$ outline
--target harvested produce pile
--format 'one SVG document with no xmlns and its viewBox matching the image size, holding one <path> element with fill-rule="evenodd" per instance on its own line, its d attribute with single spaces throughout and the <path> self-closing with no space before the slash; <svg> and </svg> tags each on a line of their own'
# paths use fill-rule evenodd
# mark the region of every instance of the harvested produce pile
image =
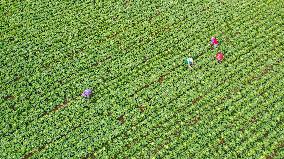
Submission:
<svg viewBox="0 0 284 159">
<path fill-rule="evenodd" d="M 161 1 L 155 0 L 91 1 L 50 1 L 46 0 L 30 1 L 13 1 L 5 0 L 1 2 L 0 71 L 0 158 L 54 158 L 169 158 L 284 158 L 284 66 L 283 62 L 284 54 L 284 0 L 267 1 L 239 0 L 214 0 L 181 2 L 176 0 Z M 219 44 L 215 46 L 216 40 L 210 45 L 211 37 L 217 37 Z"/>
</svg>

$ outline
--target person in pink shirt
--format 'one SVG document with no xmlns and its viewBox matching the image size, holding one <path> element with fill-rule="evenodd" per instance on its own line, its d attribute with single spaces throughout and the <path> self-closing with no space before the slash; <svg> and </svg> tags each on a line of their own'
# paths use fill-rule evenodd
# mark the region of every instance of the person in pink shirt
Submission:
<svg viewBox="0 0 284 159">
<path fill-rule="evenodd" d="M 211 48 L 213 45 L 214 49 L 218 47 L 219 43 L 217 39 L 218 38 L 212 37 L 211 40 Z"/>
<path fill-rule="evenodd" d="M 216 55 L 216 60 L 217 58 L 218 63 L 221 63 L 224 58 L 224 54 L 222 52 L 218 52 Z"/>
</svg>

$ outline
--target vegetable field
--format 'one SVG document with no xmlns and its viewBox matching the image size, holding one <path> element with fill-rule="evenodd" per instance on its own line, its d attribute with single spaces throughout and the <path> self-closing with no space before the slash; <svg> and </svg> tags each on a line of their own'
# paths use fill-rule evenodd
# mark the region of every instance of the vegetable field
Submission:
<svg viewBox="0 0 284 159">
<path fill-rule="evenodd" d="M 92 0 L 81 1 L 31 0 L 2 0 L 0 4 L 1 23 L 0 42 L 0 159 L 71 158 L 198 158 L 202 159 L 211 158 L 241 158 L 284 159 L 284 0 L 278 0 L 190 0 L 186 1 L 170 0 L 161 1 L 155 0 L 108 0 L 104 1 Z M 210 48 L 210 37 L 216 37 L 220 42 L 217 48 Z M 218 51 L 224 53 L 224 59 L 218 63 L 215 56 Z M 190 67 L 184 63 L 185 58 L 193 58 L 194 64 Z"/>
</svg>

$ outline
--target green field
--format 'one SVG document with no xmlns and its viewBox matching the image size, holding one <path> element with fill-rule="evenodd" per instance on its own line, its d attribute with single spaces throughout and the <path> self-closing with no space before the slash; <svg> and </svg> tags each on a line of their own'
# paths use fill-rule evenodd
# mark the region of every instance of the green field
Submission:
<svg viewBox="0 0 284 159">
<path fill-rule="evenodd" d="M 134 1 L 130 0 L 83 1 L 35 0 L 1 0 L 0 7 L 1 22 L 0 39 L 0 159 L 75 158 L 196 158 L 205 159 L 209 158 L 220 159 L 246 158 L 257 159 L 284 159 L 284 0 L 278 0 L 195 0 L 187 1 L 167 0 L 163 1 L 153 0 Z M 216 36 L 221 43 L 217 49 L 212 50 L 209 45 L 211 36 Z M 188 57 L 193 57 L 195 65 L 189 70 L 183 59 Z M 87 87 L 94 91 L 90 98 L 85 98 L 80 95 Z M 218 51 L 222 51 L 225 57 L 221 64 L 216 61 L 215 56 Z"/>
</svg>

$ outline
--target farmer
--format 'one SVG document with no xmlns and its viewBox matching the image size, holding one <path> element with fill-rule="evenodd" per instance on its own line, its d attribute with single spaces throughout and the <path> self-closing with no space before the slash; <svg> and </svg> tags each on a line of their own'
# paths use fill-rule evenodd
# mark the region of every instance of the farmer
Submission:
<svg viewBox="0 0 284 159">
<path fill-rule="evenodd" d="M 217 39 L 218 38 L 212 37 L 211 40 L 211 48 L 213 45 L 214 49 L 217 48 L 217 47 L 219 43 Z"/>
<path fill-rule="evenodd" d="M 84 92 L 80 95 L 87 98 L 89 98 L 92 94 L 92 90 L 91 89 L 88 89 L 84 90 Z"/>
<path fill-rule="evenodd" d="M 218 52 L 216 55 L 216 60 L 217 58 L 218 63 L 221 63 L 224 57 L 223 53 L 222 52 Z"/>
<path fill-rule="evenodd" d="M 192 68 L 193 64 L 193 58 L 187 58 L 185 61 L 185 62 L 188 66 L 189 69 Z"/>
</svg>

